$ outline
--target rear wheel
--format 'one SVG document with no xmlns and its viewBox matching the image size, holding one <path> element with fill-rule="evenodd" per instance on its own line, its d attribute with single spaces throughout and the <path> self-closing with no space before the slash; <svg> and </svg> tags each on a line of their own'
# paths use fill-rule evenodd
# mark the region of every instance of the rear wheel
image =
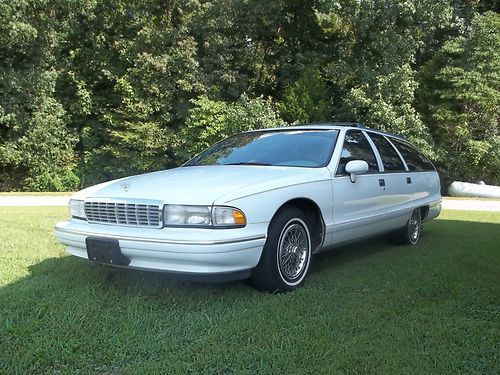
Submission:
<svg viewBox="0 0 500 375">
<path fill-rule="evenodd" d="M 267 290 L 271 292 L 286 292 L 297 288 L 303 285 L 309 268 L 312 254 L 311 249 L 311 240 L 309 227 L 307 218 L 302 211 L 294 207 L 287 207 L 277 214 L 275 218 L 270 223 L 267 240 L 262 253 L 261 258 L 257 266 L 253 271 L 252 278 L 254 285 L 260 289 Z"/>
<path fill-rule="evenodd" d="M 398 242 L 408 245 L 416 245 L 420 237 L 422 229 L 421 210 L 418 208 L 413 210 L 409 218 L 407 223 L 397 234 L 397 238 Z"/>
</svg>

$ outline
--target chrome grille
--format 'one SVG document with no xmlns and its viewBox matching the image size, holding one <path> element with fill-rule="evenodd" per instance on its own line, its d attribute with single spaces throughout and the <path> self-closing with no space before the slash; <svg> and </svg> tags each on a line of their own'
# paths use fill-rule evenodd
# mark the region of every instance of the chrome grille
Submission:
<svg viewBox="0 0 500 375">
<path fill-rule="evenodd" d="M 122 202 L 102 201 L 85 201 L 84 207 L 87 220 L 92 223 L 134 226 L 152 227 L 161 228 L 161 206 L 156 204 Z"/>
</svg>

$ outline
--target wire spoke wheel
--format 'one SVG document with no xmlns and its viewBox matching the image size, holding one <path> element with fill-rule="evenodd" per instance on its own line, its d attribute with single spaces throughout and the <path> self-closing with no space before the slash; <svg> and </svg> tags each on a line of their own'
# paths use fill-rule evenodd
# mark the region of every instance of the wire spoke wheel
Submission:
<svg viewBox="0 0 500 375">
<path fill-rule="evenodd" d="M 286 280 L 291 282 L 299 278 L 304 272 L 308 260 L 309 246 L 309 237 L 304 227 L 298 223 L 293 223 L 284 228 L 278 247 L 278 265 L 282 275 Z"/>
<path fill-rule="evenodd" d="M 418 230 L 419 232 L 418 226 L 418 222 L 414 215 L 412 215 L 411 219 L 410 217 L 409 227 L 410 237 L 413 243 L 418 237 Z"/>
<path fill-rule="evenodd" d="M 421 228 L 421 218 L 420 211 L 419 209 L 415 209 L 412 213 L 410 217 L 407 225 L 409 242 L 412 244 L 416 244 L 418 241 L 420 236 Z"/>
<path fill-rule="evenodd" d="M 255 286 L 259 288 L 273 293 L 288 292 L 300 287 L 304 284 L 306 278 L 310 267 L 312 255 L 312 247 L 310 227 L 310 219 L 299 209 L 293 206 L 282 208 L 270 223 L 268 230 L 268 235 L 258 264 L 252 272 L 252 280 Z"/>
</svg>

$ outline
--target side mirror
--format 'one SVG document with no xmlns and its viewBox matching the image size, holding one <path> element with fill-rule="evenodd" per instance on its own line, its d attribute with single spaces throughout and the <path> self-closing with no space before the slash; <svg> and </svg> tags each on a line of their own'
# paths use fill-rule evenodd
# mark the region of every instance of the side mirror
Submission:
<svg viewBox="0 0 500 375">
<path fill-rule="evenodd" d="M 351 160 L 353 161 L 349 161 L 346 165 L 345 170 L 350 176 L 350 180 L 353 184 L 356 180 L 357 178 L 357 175 L 366 173 L 369 169 L 368 163 L 366 161 L 362 160 Z"/>
</svg>

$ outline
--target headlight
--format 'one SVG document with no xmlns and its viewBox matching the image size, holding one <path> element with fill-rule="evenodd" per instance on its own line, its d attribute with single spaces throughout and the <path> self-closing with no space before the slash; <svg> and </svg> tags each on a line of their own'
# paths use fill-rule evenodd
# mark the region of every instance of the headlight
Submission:
<svg viewBox="0 0 500 375">
<path fill-rule="evenodd" d="M 71 216 L 73 217 L 82 219 L 86 219 L 84 208 L 84 202 L 85 201 L 81 200 L 70 199 L 69 202 L 69 207 Z"/>
<path fill-rule="evenodd" d="M 163 218 L 165 226 L 205 226 L 224 227 L 233 226 L 240 227 L 246 225 L 246 220 L 244 215 L 240 210 L 231 207 L 215 206 L 214 207 L 208 206 L 169 205 L 165 205 Z"/>
<path fill-rule="evenodd" d="M 170 205 L 164 205 L 164 225 L 210 225 L 211 219 L 211 214 L 209 206 L 192 206 Z"/>
</svg>

